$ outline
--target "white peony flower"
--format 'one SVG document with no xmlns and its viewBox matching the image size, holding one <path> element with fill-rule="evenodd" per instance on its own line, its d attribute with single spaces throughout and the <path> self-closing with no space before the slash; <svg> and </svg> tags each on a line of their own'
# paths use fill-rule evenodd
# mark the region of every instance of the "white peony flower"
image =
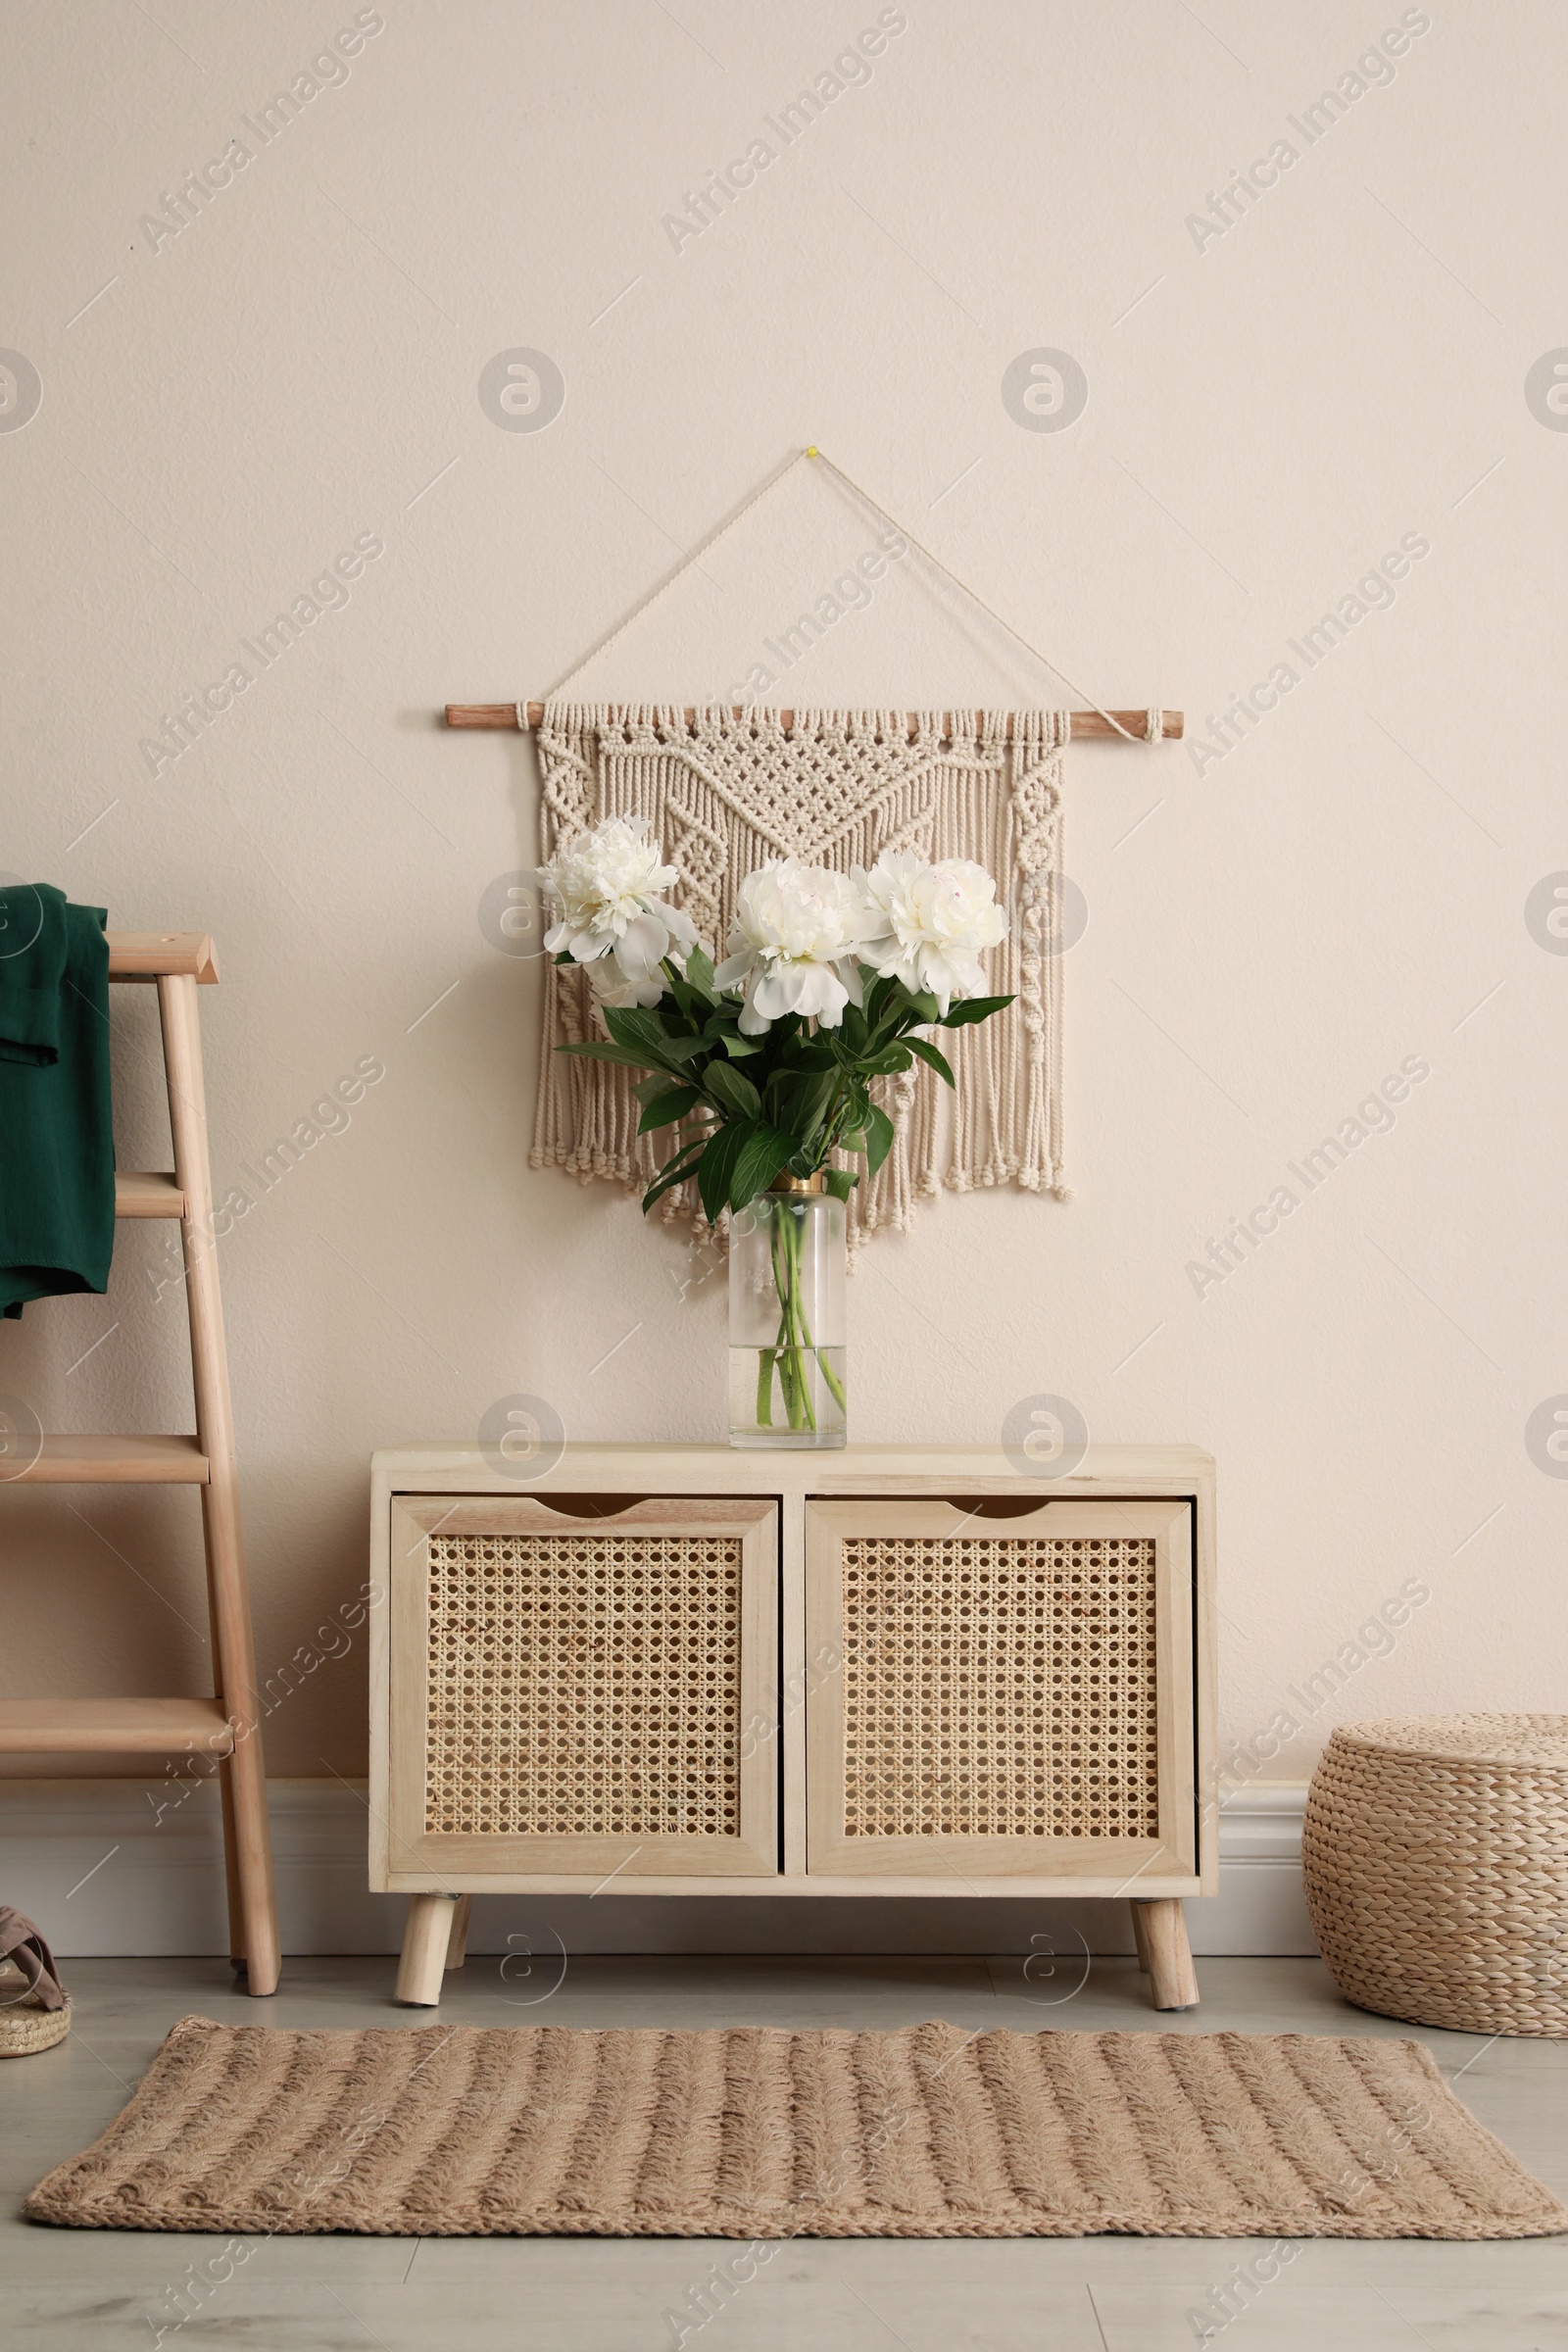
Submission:
<svg viewBox="0 0 1568 2352">
<path fill-rule="evenodd" d="M 746 877 L 739 888 L 727 958 L 715 969 L 714 984 L 723 989 L 745 988 L 745 1004 L 738 1024 L 743 1034 L 757 1037 L 787 1012 L 815 1017 L 824 1027 L 839 1027 L 845 1004 L 862 1002 L 857 958 L 866 936 L 867 916 L 863 892 L 846 875 L 787 858 L 771 861 Z"/>
<path fill-rule="evenodd" d="M 978 863 L 957 858 L 931 862 L 908 851 L 884 852 L 868 875 L 856 868 L 856 878 L 867 896 L 872 931 L 862 950 L 863 960 L 884 977 L 897 977 L 912 992 L 935 996 L 944 1017 L 954 1002 L 985 993 L 987 982 L 979 956 L 1006 938 L 1006 918 L 995 902 L 995 881 Z"/>
<path fill-rule="evenodd" d="M 596 992 L 604 1003 L 655 1004 L 663 990 L 659 968 L 666 956 L 681 965 L 698 938 L 688 917 L 660 900 L 659 893 L 681 879 L 679 867 L 662 863 L 659 846 L 648 838 L 647 819 L 612 816 L 569 842 L 537 874 L 543 891 L 562 910 L 562 918 L 545 934 L 545 949 L 595 968 Z M 597 969 L 606 958 L 612 959 L 613 970 L 602 973 Z"/>
<path fill-rule="evenodd" d="M 650 978 L 627 978 L 615 953 L 596 959 L 586 966 L 591 990 L 596 1003 L 600 1007 L 621 1009 L 657 1006 L 665 991 L 665 976 L 658 969 Z M 675 960 L 683 963 L 683 958 L 677 955 Z"/>
</svg>

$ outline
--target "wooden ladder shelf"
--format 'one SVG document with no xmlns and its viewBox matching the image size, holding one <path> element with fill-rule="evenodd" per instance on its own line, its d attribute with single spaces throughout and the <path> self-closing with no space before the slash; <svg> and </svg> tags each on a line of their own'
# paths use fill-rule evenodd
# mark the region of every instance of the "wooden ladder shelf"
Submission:
<svg viewBox="0 0 1568 2352">
<path fill-rule="evenodd" d="M 231 1954 L 244 1965 L 250 1993 L 270 1994 L 279 1981 L 280 1956 L 252 1633 L 240 1517 L 233 1421 L 215 1249 L 197 988 L 219 980 L 214 945 L 207 935 L 109 933 L 110 979 L 157 985 L 174 1161 L 173 1172 L 119 1173 L 116 1180 L 116 1217 L 179 1220 L 192 1356 L 196 1427 L 195 1436 L 50 1436 L 15 1480 L 26 1484 L 175 1484 L 200 1488 L 217 1688 L 214 1697 L 0 1700 L 0 1753 L 202 1755 L 220 1760 Z"/>
</svg>

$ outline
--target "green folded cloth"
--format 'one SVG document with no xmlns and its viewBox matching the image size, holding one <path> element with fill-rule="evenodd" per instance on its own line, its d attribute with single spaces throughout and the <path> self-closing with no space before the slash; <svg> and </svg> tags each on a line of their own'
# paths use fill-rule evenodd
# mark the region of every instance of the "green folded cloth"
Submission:
<svg viewBox="0 0 1568 2352">
<path fill-rule="evenodd" d="M 106 1291 L 114 1240 L 114 1155 L 111 1109 L 106 910 L 70 905 L 60 890 L 44 884 L 0 888 L 0 1316 L 15 1320 L 27 1300 L 55 1294 Z"/>
</svg>

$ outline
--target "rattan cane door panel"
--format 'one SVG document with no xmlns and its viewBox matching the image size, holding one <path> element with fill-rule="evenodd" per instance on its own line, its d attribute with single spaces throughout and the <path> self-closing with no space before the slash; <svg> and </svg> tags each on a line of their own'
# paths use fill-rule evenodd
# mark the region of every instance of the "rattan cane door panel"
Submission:
<svg viewBox="0 0 1568 2352">
<path fill-rule="evenodd" d="M 532 1497 L 404 1496 L 393 1502 L 390 1809 L 392 1867 L 486 1875 L 580 1871 L 590 1883 L 628 1867 L 641 1875 L 773 1875 L 778 1870 L 776 1778 L 768 1752 L 742 1739 L 742 1726 L 772 1707 L 776 1683 L 777 1542 L 775 1506 L 751 1499 L 648 1498 L 605 1515 L 578 1516 Z"/>
<path fill-rule="evenodd" d="M 1125 1868 L 1129 1879 L 1195 1868 L 1191 1522 L 1186 1500 L 1064 1500 L 999 1521 L 947 1501 L 816 1501 L 807 1503 L 807 1635 L 808 1653 L 831 1663 L 808 1694 L 807 1830 L 809 1872 L 856 1875 L 1103 1875 Z"/>
</svg>

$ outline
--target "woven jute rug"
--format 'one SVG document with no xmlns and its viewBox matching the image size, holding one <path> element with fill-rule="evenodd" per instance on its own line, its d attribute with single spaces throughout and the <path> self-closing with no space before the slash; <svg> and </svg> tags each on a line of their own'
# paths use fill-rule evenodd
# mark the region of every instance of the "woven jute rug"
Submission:
<svg viewBox="0 0 1568 2352">
<path fill-rule="evenodd" d="M 1568 2214 L 1463 2108 L 1418 2042 L 1227 2034 L 964 2032 L 941 2022 L 891 2032 L 493 2030 L 436 2025 L 411 2030 L 287 2032 L 189 2017 L 173 2028 L 130 2103 L 95 2146 L 50 2173 L 25 2202 L 29 2219 L 71 2226 L 209 2231 L 727 2236 L 1069 2236 L 1096 2232 L 1484 2239 L 1548 2234 L 1568 2228 Z"/>
</svg>

